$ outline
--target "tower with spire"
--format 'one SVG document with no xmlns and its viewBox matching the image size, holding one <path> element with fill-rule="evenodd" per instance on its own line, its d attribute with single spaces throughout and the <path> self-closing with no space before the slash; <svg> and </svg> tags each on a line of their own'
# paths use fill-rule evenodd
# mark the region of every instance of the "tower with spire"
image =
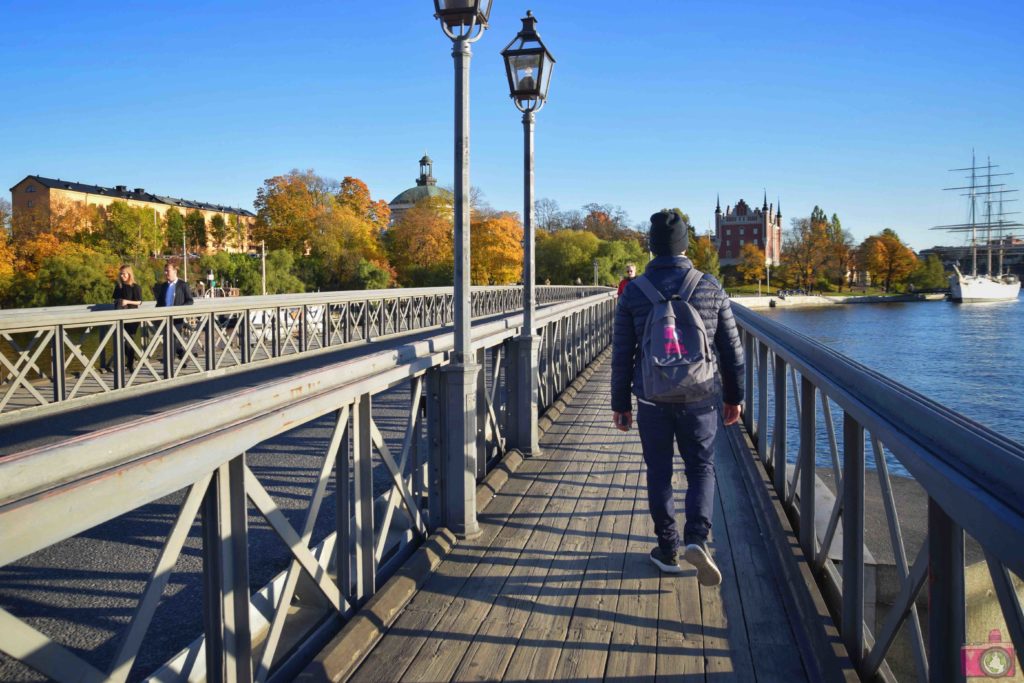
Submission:
<svg viewBox="0 0 1024 683">
<path fill-rule="evenodd" d="M 734 206 L 726 206 L 723 212 L 720 202 L 720 196 L 716 198 L 715 221 L 715 237 L 718 247 L 720 264 L 725 265 L 735 265 L 741 261 L 743 247 L 747 244 L 753 243 L 765 253 L 766 262 L 771 265 L 778 265 L 780 261 L 782 236 L 782 217 L 779 203 L 769 204 L 764 190 L 762 207 L 754 209 L 741 198 Z"/>
</svg>

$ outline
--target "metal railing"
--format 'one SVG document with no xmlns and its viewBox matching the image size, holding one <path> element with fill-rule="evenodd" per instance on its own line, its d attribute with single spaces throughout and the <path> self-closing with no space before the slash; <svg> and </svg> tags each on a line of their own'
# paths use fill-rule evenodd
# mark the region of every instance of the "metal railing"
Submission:
<svg viewBox="0 0 1024 683">
<path fill-rule="evenodd" d="M 733 304 L 747 356 L 744 422 L 779 498 L 798 531 L 800 545 L 818 580 L 831 589 L 825 591 L 847 650 L 862 679 L 891 678 L 885 659 L 899 631 L 905 624 L 915 671 L 921 681 L 961 681 L 961 648 L 966 644 L 965 569 L 965 531 L 980 545 L 1003 618 L 1018 653 L 1024 648 L 1024 623 L 1017 585 L 1024 574 L 1024 447 L 770 319 Z M 865 499 L 867 463 L 872 463 L 879 480 L 878 488 L 900 590 L 877 630 L 865 620 Z M 892 457 L 909 471 L 926 493 L 927 536 L 914 557 L 908 557 L 886 457 Z M 827 453 L 836 488 L 823 538 L 816 534 L 815 514 L 822 495 L 816 496 L 816 459 Z M 928 579 L 927 632 L 922 626 L 915 602 Z M 829 559 L 836 532 L 842 533 L 840 562 Z M 841 429 L 833 421 L 833 406 L 841 413 Z"/>
<path fill-rule="evenodd" d="M 135 310 L 113 310 L 112 305 L 76 306 L 0 311 L 0 419 L 37 408 L 185 378 L 310 352 L 399 333 L 451 324 L 454 316 L 452 288 L 423 289 L 361 291 L 219 299 L 197 299 L 194 306 L 156 309 L 152 301 Z M 522 311 L 522 287 L 479 287 L 472 291 L 472 316 L 479 317 Z M 537 288 L 540 304 L 549 304 L 607 291 L 607 288 L 550 286 Z"/>
<path fill-rule="evenodd" d="M 13 567 L 30 555 L 124 515 L 141 514 L 146 506 L 177 493 L 180 500 L 174 522 L 160 541 L 160 553 L 113 657 L 104 667 L 91 663 L 26 621 L 32 616 L 0 609 L 0 651 L 56 681 L 124 680 L 152 674 L 155 680 L 283 680 L 357 609 L 431 531 L 445 524 L 442 462 L 447 436 L 441 428 L 441 374 L 453 345 L 450 333 L 286 377 L 210 401 L 171 410 L 0 460 L 0 567 Z M 610 343 L 615 296 L 603 293 L 541 309 L 536 316 L 543 342 L 539 375 L 542 410 Z M 473 327 L 473 347 L 483 371 L 477 386 L 477 478 L 513 444 L 509 406 L 515 406 L 516 369 L 506 366 L 521 330 L 521 314 Z M 176 563 L 196 521 L 201 520 L 202 603 L 203 635 L 156 672 L 139 672 L 132 669 Z M 304 501 L 301 525 L 288 521 L 246 453 L 282 434 L 330 417 L 330 439 L 318 458 L 316 481 Z M 249 528 L 247 508 L 250 503 L 289 550 L 287 567 L 266 588 L 254 594 L 249 589 Z M 373 396 L 398 385 L 408 386 L 410 402 L 398 446 L 389 447 L 375 418 Z M 313 548 L 311 537 L 320 509 L 332 494 L 336 505 L 335 532 Z M 320 610 L 316 618 L 288 616 L 313 604 Z M 385 491 L 375 496 L 375 473 L 387 479 Z"/>
</svg>

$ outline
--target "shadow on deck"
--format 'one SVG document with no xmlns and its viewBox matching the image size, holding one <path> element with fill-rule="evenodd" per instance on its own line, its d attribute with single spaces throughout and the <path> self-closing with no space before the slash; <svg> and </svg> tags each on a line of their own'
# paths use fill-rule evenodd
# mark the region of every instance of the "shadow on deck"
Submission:
<svg viewBox="0 0 1024 683">
<path fill-rule="evenodd" d="M 595 681 L 679 680 L 768 681 L 856 680 L 832 622 L 798 562 L 800 552 L 790 527 L 778 513 L 770 487 L 739 426 L 720 434 L 717 455 L 718 480 L 711 548 L 725 578 L 719 588 L 700 587 L 691 568 L 676 576 L 662 576 L 647 558 L 655 540 L 646 502 L 645 473 L 637 431 L 624 434 L 613 429 L 608 401 L 610 372 L 605 363 L 542 439 L 543 455 L 525 461 L 480 515 L 481 537 L 458 543 L 430 576 L 348 681 L 572 680 Z M 680 460 L 676 471 L 677 511 L 681 518 L 685 489 Z"/>
</svg>

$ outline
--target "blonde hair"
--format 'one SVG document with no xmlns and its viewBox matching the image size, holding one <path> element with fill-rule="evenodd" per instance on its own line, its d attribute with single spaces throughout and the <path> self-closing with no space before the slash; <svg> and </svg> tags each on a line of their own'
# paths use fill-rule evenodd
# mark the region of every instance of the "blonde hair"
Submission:
<svg viewBox="0 0 1024 683">
<path fill-rule="evenodd" d="M 135 279 L 133 270 L 130 265 L 125 264 L 120 266 L 119 270 L 119 274 L 123 272 L 127 272 L 129 276 L 127 283 L 131 285 L 137 284 Z"/>
</svg>

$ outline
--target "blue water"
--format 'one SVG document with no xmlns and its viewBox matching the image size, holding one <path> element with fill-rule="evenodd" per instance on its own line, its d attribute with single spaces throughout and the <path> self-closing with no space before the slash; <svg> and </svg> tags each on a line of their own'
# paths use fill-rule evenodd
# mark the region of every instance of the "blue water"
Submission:
<svg viewBox="0 0 1024 683">
<path fill-rule="evenodd" d="M 764 309 L 763 314 L 803 333 L 847 356 L 944 405 L 1020 443 L 1024 443 L 1024 406 L 1020 394 L 1024 384 L 1024 300 L 1011 302 L 972 304 L 929 302 L 882 304 L 858 304 L 806 309 Z M 833 405 L 833 416 L 841 439 L 841 413 Z M 896 474 L 906 474 L 905 470 L 890 458 L 886 458 Z"/>
</svg>

